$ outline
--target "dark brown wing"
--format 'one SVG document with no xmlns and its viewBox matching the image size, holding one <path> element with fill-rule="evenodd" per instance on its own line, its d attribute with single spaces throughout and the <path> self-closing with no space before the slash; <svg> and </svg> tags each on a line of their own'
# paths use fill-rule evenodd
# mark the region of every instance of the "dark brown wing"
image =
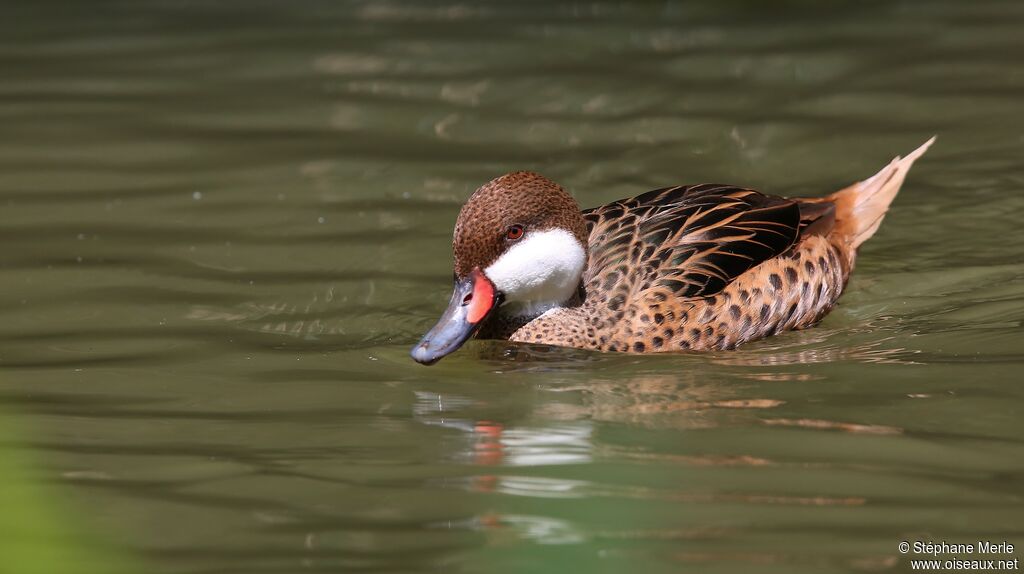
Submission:
<svg viewBox="0 0 1024 574">
<path fill-rule="evenodd" d="M 794 201 L 732 186 L 711 184 L 660 189 L 584 211 L 590 232 L 589 258 L 585 282 L 589 289 L 601 288 L 607 291 L 626 282 L 630 291 L 658 288 L 669 290 L 679 297 L 707 296 L 717 293 L 743 272 L 789 249 L 796 242 L 801 226 L 800 208 Z"/>
</svg>

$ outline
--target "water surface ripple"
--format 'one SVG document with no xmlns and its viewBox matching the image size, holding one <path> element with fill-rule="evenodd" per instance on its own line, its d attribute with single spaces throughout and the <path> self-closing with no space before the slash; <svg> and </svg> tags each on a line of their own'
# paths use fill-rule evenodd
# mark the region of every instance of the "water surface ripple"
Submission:
<svg viewBox="0 0 1024 574">
<path fill-rule="evenodd" d="M 1010 1 L 788 2 L 660 3 L 558 2 L 133 2 L 19 3 L 0 23 L 0 124 L 0 283 L 0 405 L 27 429 L 21 442 L 39 461 L 39 480 L 62 486 L 82 523 L 160 572 L 414 572 L 711 571 L 844 572 L 906 569 L 898 541 L 1005 539 L 1024 546 L 1024 425 L 1021 421 L 1024 300 L 1024 186 L 1020 42 L 1024 5 Z M 480 342 L 428 369 L 405 354 L 448 301 L 451 227 L 461 203 L 476 186 L 505 171 L 532 168 L 558 180 L 586 207 L 666 185 L 722 180 L 782 194 L 823 195 L 873 172 L 936 133 L 939 141 L 917 165 L 879 233 L 865 247 L 847 295 L 820 327 L 745 346 L 732 353 L 639 357 Z"/>
</svg>

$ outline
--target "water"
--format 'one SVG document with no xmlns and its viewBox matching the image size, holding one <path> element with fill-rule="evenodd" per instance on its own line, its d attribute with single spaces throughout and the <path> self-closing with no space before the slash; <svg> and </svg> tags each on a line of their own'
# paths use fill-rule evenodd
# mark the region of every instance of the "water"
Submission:
<svg viewBox="0 0 1024 574">
<path fill-rule="evenodd" d="M 0 26 L 0 130 L 0 375 L 0 406 L 15 416 L 42 483 L 58 485 L 74 518 L 156 572 L 448 571 L 825 572 L 909 570 L 898 541 L 996 539 L 1024 545 L 1024 425 L 1021 421 L 1024 299 L 1024 227 L 1022 8 L 1017 2 L 791 2 L 768 9 L 753 1 L 698 5 L 594 3 L 122 2 L 12 4 Z M 867 175 L 937 133 L 939 141 L 917 165 L 879 233 L 867 244 L 842 304 L 817 328 L 714 354 L 635 357 L 478 343 L 428 369 L 411 362 L 406 351 L 442 310 L 450 287 L 450 232 L 459 205 L 477 185 L 511 169 L 535 169 L 564 184 L 585 207 L 671 184 L 723 181 L 783 194 L 823 195 Z"/>
</svg>

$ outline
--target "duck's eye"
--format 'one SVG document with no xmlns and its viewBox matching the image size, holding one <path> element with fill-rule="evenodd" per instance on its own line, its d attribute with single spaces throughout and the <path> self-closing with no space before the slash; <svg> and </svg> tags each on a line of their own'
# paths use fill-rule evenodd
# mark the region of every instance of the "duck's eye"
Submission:
<svg viewBox="0 0 1024 574">
<path fill-rule="evenodd" d="M 509 240 L 518 240 L 524 235 L 525 231 L 522 225 L 515 224 L 509 227 L 506 233 L 506 238 Z"/>
</svg>

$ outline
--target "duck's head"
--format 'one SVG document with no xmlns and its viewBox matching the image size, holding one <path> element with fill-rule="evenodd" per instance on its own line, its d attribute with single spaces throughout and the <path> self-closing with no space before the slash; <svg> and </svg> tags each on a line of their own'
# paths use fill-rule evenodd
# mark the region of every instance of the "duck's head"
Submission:
<svg viewBox="0 0 1024 574">
<path fill-rule="evenodd" d="M 587 227 L 575 200 L 559 185 L 535 172 L 514 172 L 495 179 L 478 189 L 461 209 L 454 231 L 454 291 L 448 307 L 439 321 L 411 351 L 413 359 L 423 364 L 432 364 L 457 349 L 489 319 L 499 312 L 515 316 L 536 316 L 548 309 L 564 304 L 576 294 L 586 262 Z"/>
</svg>

